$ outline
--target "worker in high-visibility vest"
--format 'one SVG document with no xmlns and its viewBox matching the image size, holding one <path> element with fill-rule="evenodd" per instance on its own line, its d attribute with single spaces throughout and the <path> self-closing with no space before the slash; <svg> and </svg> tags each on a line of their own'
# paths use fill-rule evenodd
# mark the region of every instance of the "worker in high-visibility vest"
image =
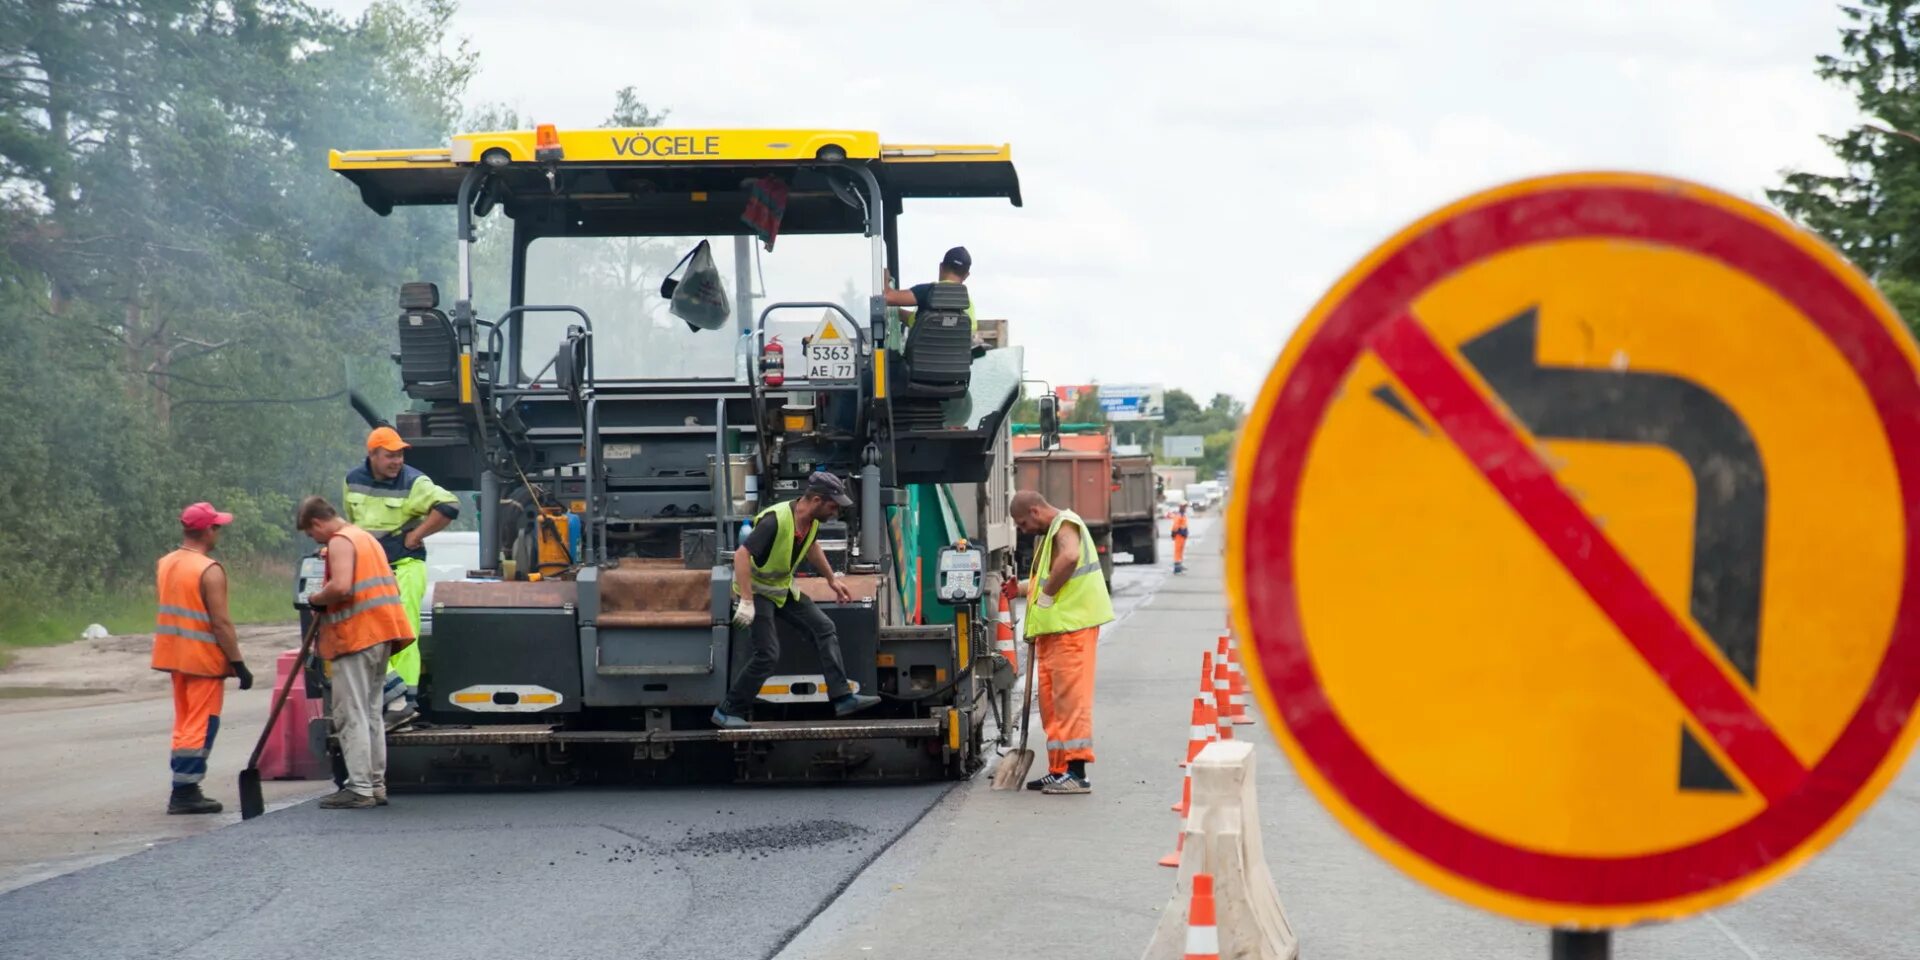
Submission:
<svg viewBox="0 0 1920 960">
<path fill-rule="evenodd" d="M 295 517 L 298 530 L 325 548 L 326 580 L 308 599 L 320 620 L 317 654 L 330 662 L 332 724 L 348 773 L 343 789 L 322 799 L 319 806 L 328 809 L 359 809 L 387 805 L 385 726 L 382 711 L 384 681 L 390 656 L 414 643 L 416 638 L 384 548 L 369 532 L 347 522 L 326 499 L 312 495 L 302 502 Z"/>
<path fill-rule="evenodd" d="M 219 511 L 205 501 L 187 506 L 180 515 L 183 536 L 179 547 L 159 560 L 156 573 L 157 617 L 151 659 L 151 668 L 171 674 L 175 710 L 170 760 L 172 787 L 167 809 L 168 814 L 208 814 L 222 812 L 222 804 L 204 795 L 200 788 L 220 722 L 226 677 L 238 677 L 240 690 L 250 689 L 254 679 L 243 659 L 228 604 L 228 582 L 223 566 L 210 556 L 233 515 Z"/>
<path fill-rule="evenodd" d="M 419 470 L 406 464 L 404 451 L 411 448 L 392 427 L 380 426 L 370 432 L 366 441 L 367 459 L 347 474 L 343 509 L 346 521 L 376 536 L 393 571 L 415 637 L 420 633 L 421 608 L 427 584 L 425 539 L 459 517 L 458 499 Z M 397 651 L 390 666 L 405 684 L 407 706 L 416 706 L 422 658 L 418 643 Z"/>
<path fill-rule="evenodd" d="M 1095 760 L 1092 736 L 1096 652 L 1101 627 L 1115 618 L 1093 537 L 1083 520 L 1075 512 L 1054 507 L 1037 491 L 1023 490 L 1016 492 L 1009 511 L 1019 532 L 1036 537 L 1033 567 L 1019 588 L 1028 595 L 1024 634 L 1038 656 L 1036 695 L 1046 736 L 1049 772 L 1026 786 L 1051 795 L 1085 794 L 1092 790 L 1085 766 Z"/>
<path fill-rule="evenodd" d="M 811 474 L 801 497 L 770 506 L 756 515 L 754 525 L 734 554 L 734 627 L 750 632 L 752 654 L 731 685 L 725 700 L 712 712 L 711 721 L 720 728 L 750 727 L 747 715 L 766 680 L 774 673 L 779 656 L 778 623 L 783 623 L 810 638 L 822 664 L 824 685 L 837 718 L 878 705 L 879 696 L 854 692 L 846 675 L 834 624 L 811 600 L 794 586 L 794 571 L 804 557 L 823 578 L 840 603 L 854 599 L 843 575 L 833 569 L 816 539 L 820 523 L 834 519 L 840 509 L 853 506 L 841 479 L 824 471 Z"/>
<path fill-rule="evenodd" d="M 903 326 L 910 327 L 920 311 L 925 310 L 934 285 L 930 283 L 917 284 L 906 290 L 892 289 L 889 275 L 889 289 L 883 290 L 883 299 L 888 307 L 913 308 L 913 312 L 902 311 Z M 950 248 L 944 256 L 937 271 L 938 283 L 964 283 L 969 279 L 972 263 L 970 253 L 963 247 Z M 973 334 L 978 334 L 978 322 L 970 299 L 967 310 Z"/>
<path fill-rule="evenodd" d="M 1170 515 L 1171 525 L 1171 535 L 1173 543 L 1173 573 L 1178 574 L 1184 573 L 1184 557 L 1189 536 L 1188 505 L 1183 503 Z"/>
</svg>

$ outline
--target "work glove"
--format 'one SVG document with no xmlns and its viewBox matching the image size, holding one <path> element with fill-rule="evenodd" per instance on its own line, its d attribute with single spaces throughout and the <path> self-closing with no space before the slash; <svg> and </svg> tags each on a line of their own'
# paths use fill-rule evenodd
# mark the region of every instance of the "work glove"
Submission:
<svg viewBox="0 0 1920 960">
<path fill-rule="evenodd" d="M 238 688 L 243 691 L 251 689 L 255 679 L 244 661 L 238 660 L 231 660 L 230 664 L 233 674 L 239 681 Z"/>
<path fill-rule="evenodd" d="M 750 628 L 755 618 L 755 602 L 750 598 L 742 598 L 737 599 L 732 621 L 733 625 L 743 629 Z"/>
<path fill-rule="evenodd" d="M 1019 583 L 1017 579 L 1011 577 L 1003 580 L 1000 592 L 1003 598 L 1009 602 L 1017 598 L 1019 594 Z"/>
<path fill-rule="evenodd" d="M 1041 591 L 1036 602 L 1037 607 L 1043 609 L 1049 608 L 1053 606 L 1055 599 L 1053 595 Z"/>
</svg>

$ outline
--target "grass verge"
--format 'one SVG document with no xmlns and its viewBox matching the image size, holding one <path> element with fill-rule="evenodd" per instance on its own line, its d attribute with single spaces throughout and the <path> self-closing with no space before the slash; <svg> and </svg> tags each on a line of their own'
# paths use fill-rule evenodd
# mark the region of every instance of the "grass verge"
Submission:
<svg viewBox="0 0 1920 960">
<path fill-rule="evenodd" d="M 10 649 L 50 646 L 78 640 L 88 625 L 98 622 L 115 635 L 151 632 L 155 614 L 154 585 L 150 580 L 93 595 L 61 598 L 37 598 L 13 597 L 0 599 L 0 669 L 8 664 Z M 230 612 L 237 624 L 284 622 L 296 617 L 291 604 L 293 570 L 290 564 L 229 558 L 225 563 L 230 583 Z"/>
</svg>

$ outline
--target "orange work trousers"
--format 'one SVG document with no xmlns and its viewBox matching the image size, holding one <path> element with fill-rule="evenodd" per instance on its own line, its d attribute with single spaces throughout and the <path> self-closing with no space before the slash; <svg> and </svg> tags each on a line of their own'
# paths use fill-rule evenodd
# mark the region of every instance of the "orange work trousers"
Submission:
<svg viewBox="0 0 1920 960">
<path fill-rule="evenodd" d="M 1173 562 L 1177 564 L 1183 563 L 1188 536 L 1183 532 L 1178 532 L 1172 537 L 1173 543 Z"/>
<path fill-rule="evenodd" d="M 172 782 L 177 785 L 199 784 L 204 778 L 211 749 L 218 731 L 224 696 L 224 678 L 213 678 L 173 672 L 172 679 L 175 709 L 171 756 Z"/>
<path fill-rule="evenodd" d="M 1096 626 L 1068 632 L 1041 635 L 1036 638 L 1037 695 L 1043 728 L 1046 734 L 1049 773 L 1066 774 L 1070 761 L 1093 762 L 1092 730 L 1096 653 L 1100 629 Z"/>
</svg>

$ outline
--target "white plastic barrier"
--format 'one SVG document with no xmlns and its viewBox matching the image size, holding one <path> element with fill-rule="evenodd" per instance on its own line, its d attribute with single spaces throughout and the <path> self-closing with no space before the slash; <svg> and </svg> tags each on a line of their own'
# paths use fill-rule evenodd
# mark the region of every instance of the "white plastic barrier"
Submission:
<svg viewBox="0 0 1920 960">
<path fill-rule="evenodd" d="M 1196 871 L 1213 875 L 1220 956 L 1224 960 L 1297 960 L 1299 943 L 1279 897 L 1263 849 L 1254 774 L 1253 744 L 1249 741 L 1220 741 L 1207 745 L 1192 763 L 1193 793 L 1176 887 L 1142 960 L 1179 960 L 1184 954 L 1191 880 Z"/>
</svg>

